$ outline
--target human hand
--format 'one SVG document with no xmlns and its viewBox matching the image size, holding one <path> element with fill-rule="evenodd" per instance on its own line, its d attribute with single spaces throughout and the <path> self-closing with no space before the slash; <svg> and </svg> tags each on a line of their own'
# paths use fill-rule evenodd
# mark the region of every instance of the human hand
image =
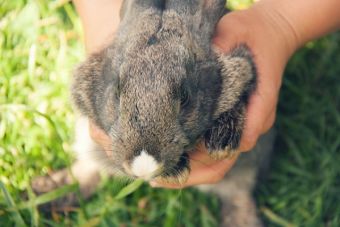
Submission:
<svg viewBox="0 0 340 227">
<path fill-rule="evenodd" d="M 213 44 L 223 51 L 227 53 L 238 45 L 245 44 L 251 50 L 257 70 L 257 87 L 255 92 L 250 98 L 247 108 L 245 126 L 241 140 L 239 150 L 243 152 L 251 150 L 255 145 L 258 138 L 272 127 L 276 114 L 276 107 L 284 68 L 289 58 L 298 46 L 294 31 L 279 13 L 272 9 L 268 9 L 260 4 L 247 10 L 231 12 L 223 17 L 217 25 Z"/>
</svg>

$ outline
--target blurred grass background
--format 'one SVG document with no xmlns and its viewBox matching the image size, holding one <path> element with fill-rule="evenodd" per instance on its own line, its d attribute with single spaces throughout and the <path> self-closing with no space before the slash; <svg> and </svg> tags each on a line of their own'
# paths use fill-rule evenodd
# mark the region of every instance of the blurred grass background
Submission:
<svg viewBox="0 0 340 227">
<path fill-rule="evenodd" d="M 193 189 L 177 191 L 150 188 L 145 184 L 132 194 L 116 200 L 115 196 L 124 186 L 123 182 L 106 179 L 102 182 L 97 192 L 90 200 L 81 202 L 79 207 L 67 213 L 54 213 L 47 215 L 39 212 L 36 205 L 43 201 L 47 201 L 59 193 L 42 198 L 33 196 L 29 183 L 34 177 L 47 174 L 53 170 L 69 166 L 72 160 L 71 149 L 74 116 L 70 105 L 68 88 L 72 69 L 80 60 L 84 59 L 84 53 L 79 20 L 71 3 L 67 1 L 19 0 L 8 1 L 0 0 L 0 179 L 0 226 L 168 226 L 217 226 L 219 206 L 217 198 L 203 194 Z M 277 121 L 278 135 L 275 154 L 268 179 L 258 187 L 255 193 L 262 217 L 268 226 L 340 226 L 340 113 L 340 91 L 339 87 L 340 65 L 340 33 L 338 32 L 320 40 L 309 43 L 292 58 L 286 70 L 279 104 Z M 251 0 L 230 0 L 228 6 L 234 9 L 246 8 L 251 4 Z M 73 186 L 64 190 L 74 190 Z"/>
</svg>

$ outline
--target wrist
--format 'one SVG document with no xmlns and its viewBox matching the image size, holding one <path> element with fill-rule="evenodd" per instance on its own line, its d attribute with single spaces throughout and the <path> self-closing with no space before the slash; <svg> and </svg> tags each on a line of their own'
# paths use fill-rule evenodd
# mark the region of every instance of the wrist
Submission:
<svg viewBox="0 0 340 227">
<path fill-rule="evenodd" d="M 283 59 L 283 62 L 286 63 L 291 56 L 302 44 L 301 37 L 292 23 L 281 10 L 275 7 L 270 4 L 260 4 L 263 2 L 260 1 L 251 8 L 249 10 L 252 18 L 259 18 L 256 20 L 253 19 L 254 27 L 258 28 L 259 32 L 264 33 L 264 41 L 267 43 L 264 45 L 274 45 L 277 52 L 272 54 L 280 54 Z M 256 31 L 253 31 L 255 35 Z M 274 0 L 270 2 L 275 2 Z"/>
<path fill-rule="evenodd" d="M 261 12 L 267 17 L 271 23 L 276 26 L 277 30 L 282 30 L 281 35 L 287 39 L 289 49 L 292 53 L 297 49 L 302 46 L 307 42 L 315 39 L 334 31 L 340 29 L 340 13 L 339 15 L 340 4 L 340 0 L 326 0 L 322 1 L 318 0 L 263 0 L 256 3 L 252 8 Z"/>
</svg>

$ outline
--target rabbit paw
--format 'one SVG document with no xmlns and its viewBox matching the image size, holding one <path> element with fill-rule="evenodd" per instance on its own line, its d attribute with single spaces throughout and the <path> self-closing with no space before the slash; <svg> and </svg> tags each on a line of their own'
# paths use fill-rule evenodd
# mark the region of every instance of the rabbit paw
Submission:
<svg viewBox="0 0 340 227">
<path fill-rule="evenodd" d="M 176 166 L 173 167 L 165 170 L 163 174 L 156 178 L 156 180 L 162 183 L 173 184 L 182 184 L 186 182 L 188 178 L 190 171 L 189 163 L 189 159 L 188 154 L 184 153 L 181 157 Z"/>
<path fill-rule="evenodd" d="M 227 112 L 223 113 L 214 123 L 212 127 L 205 133 L 205 144 L 211 157 L 217 160 L 220 160 L 226 158 L 230 158 L 236 153 L 239 146 L 242 133 L 243 125 L 243 115 L 236 111 L 232 111 Z"/>
<path fill-rule="evenodd" d="M 169 184 L 180 184 L 178 185 L 184 184 L 187 180 L 190 172 L 189 168 L 186 167 L 181 170 L 175 170 L 170 173 L 167 173 L 160 176 L 156 178 L 156 181 L 160 183 Z"/>
</svg>

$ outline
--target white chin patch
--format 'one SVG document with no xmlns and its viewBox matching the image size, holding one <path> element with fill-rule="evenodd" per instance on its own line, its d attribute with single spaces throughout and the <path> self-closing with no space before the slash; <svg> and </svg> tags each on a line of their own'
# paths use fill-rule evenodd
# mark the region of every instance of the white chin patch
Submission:
<svg viewBox="0 0 340 227">
<path fill-rule="evenodd" d="M 132 162 L 131 167 L 131 171 L 135 176 L 145 178 L 149 177 L 158 170 L 160 166 L 156 160 L 144 150 L 142 150 L 140 154 L 141 155 L 136 156 Z"/>
</svg>

